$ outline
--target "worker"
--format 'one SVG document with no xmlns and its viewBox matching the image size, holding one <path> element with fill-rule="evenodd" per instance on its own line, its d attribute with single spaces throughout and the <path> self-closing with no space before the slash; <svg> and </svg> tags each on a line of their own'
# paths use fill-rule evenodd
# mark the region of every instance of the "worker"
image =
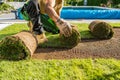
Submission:
<svg viewBox="0 0 120 80">
<path fill-rule="evenodd" d="M 23 12 L 26 11 L 30 19 L 28 23 L 28 26 L 30 26 L 31 31 L 35 34 L 40 44 L 41 41 L 41 43 L 47 41 L 47 39 L 44 33 L 44 29 L 43 25 L 44 25 L 41 21 L 41 17 L 42 19 L 41 15 L 44 14 L 46 14 L 52 19 L 59 30 L 60 32 L 61 35 L 62 33 L 65 37 L 69 37 L 72 33 L 72 28 L 69 22 L 66 21 L 60 18 L 60 12 L 62 8 L 63 4 L 63 0 L 29 0 L 27 3 L 27 5 L 24 5 L 21 11 Z M 49 27 L 51 27 L 50 25 Z"/>
</svg>

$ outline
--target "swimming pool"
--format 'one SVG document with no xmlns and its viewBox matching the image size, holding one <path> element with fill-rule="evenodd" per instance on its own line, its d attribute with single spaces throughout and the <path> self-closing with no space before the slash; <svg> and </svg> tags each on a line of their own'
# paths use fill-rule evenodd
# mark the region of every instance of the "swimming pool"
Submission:
<svg viewBox="0 0 120 80">
<path fill-rule="evenodd" d="M 74 6 L 76 7 L 63 7 L 63 9 L 61 11 L 61 18 L 68 19 L 120 19 L 120 9 L 109 8 L 101 7 L 91 6 L 93 7 L 89 6 L 78 7 Z"/>
</svg>

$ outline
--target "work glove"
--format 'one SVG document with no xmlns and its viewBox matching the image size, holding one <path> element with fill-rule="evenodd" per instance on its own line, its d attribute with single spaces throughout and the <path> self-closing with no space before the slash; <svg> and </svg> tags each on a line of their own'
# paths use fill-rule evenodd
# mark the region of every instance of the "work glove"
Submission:
<svg viewBox="0 0 120 80">
<path fill-rule="evenodd" d="M 60 31 L 60 34 L 62 34 L 66 37 L 67 37 L 71 36 L 72 32 L 72 28 L 70 24 L 66 21 L 62 19 L 58 19 L 56 23 L 56 24 Z"/>
</svg>

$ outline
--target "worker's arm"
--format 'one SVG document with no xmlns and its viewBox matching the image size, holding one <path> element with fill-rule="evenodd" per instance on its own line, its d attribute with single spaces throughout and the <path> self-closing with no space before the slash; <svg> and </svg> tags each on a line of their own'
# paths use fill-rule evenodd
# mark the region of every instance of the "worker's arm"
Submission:
<svg viewBox="0 0 120 80">
<path fill-rule="evenodd" d="M 56 12 L 53 7 L 54 7 L 55 3 L 55 0 L 46 0 L 46 4 L 45 9 L 46 12 L 49 16 L 50 17 L 52 18 L 55 23 L 59 18 L 60 18 Z"/>
<path fill-rule="evenodd" d="M 46 13 L 48 14 L 50 18 L 52 18 L 54 22 L 55 22 L 57 26 L 60 30 L 61 34 L 63 34 L 67 37 L 71 35 L 72 31 L 72 29 L 69 23 L 62 19 L 60 19 L 60 17 L 56 12 L 53 7 L 55 4 L 55 0 L 46 0 L 46 4 L 45 9 Z"/>
</svg>

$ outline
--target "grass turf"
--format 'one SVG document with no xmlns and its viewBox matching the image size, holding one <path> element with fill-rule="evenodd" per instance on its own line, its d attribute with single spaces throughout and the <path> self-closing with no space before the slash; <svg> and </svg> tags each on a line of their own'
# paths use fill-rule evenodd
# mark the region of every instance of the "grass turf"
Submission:
<svg viewBox="0 0 120 80">
<path fill-rule="evenodd" d="M 0 60 L 0 80 L 32 80 L 36 79 L 37 80 L 119 80 L 120 78 L 120 60 L 112 59 L 78 59 L 75 59 L 71 60 L 28 60 L 16 61 L 12 61 Z M 0 40 L 6 36 L 8 36 L 17 33 L 22 30 L 28 30 L 26 24 L 16 24 L 9 26 L 10 27 L 3 29 L 5 30 L 0 31 Z M 87 29 L 88 24 L 74 24 L 80 26 L 79 28 L 81 32 L 80 31 L 82 38 L 90 38 L 92 37 L 89 33 L 88 27 Z M 47 33 L 48 38 L 52 41 L 52 40 L 57 39 L 58 39 L 57 36 L 59 35 L 52 35 L 49 33 Z M 120 24 L 112 23 L 112 25 L 117 26 L 115 25 L 120 26 Z M 49 46 L 54 44 L 50 43 Z M 57 43 L 56 45 L 58 45 Z"/>
<path fill-rule="evenodd" d="M 111 39 L 112 38 L 114 33 L 112 27 L 112 26 L 105 22 L 101 21 L 93 21 L 89 26 L 89 28 L 91 32 L 91 34 L 93 34 L 96 38 L 101 39 Z"/>
<path fill-rule="evenodd" d="M 11 25 L 7 27 L 0 31 L 0 40 L 5 37 L 8 36 L 13 35 L 23 30 L 28 30 L 27 24 L 14 24 L 12 25 Z"/>
<path fill-rule="evenodd" d="M 73 48 L 74 47 L 80 42 L 81 38 L 80 34 L 76 27 L 74 26 L 73 25 L 72 32 L 71 36 L 67 37 L 65 37 L 65 36 L 61 34 L 60 37 L 61 45 L 65 45 L 66 48 Z"/>
<path fill-rule="evenodd" d="M 9 26 L 6 28 L 0 31 L 0 40 L 5 37 L 11 35 L 15 34 L 23 30 L 28 30 L 27 24 L 14 24 L 10 26 Z M 54 35 L 50 33 L 46 32 L 46 35 L 49 41 L 45 43 L 38 45 L 41 47 L 54 47 L 58 48 L 61 47 L 65 47 L 65 46 L 60 44 L 62 43 L 59 41 L 59 34 Z M 84 23 L 72 23 L 72 24 L 77 26 L 80 32 L 81 39 L 87 39 L 94 38 L 94 36 L 92 36 L 88 28 L 88 25 L 90 24 Z M 120 23 L 110 23 L 110 25 L 112 25 L 114 27 L 120 27 Z"/>
<path fill-rule="evenodd" d="M 10 36 L 9 38 L 9 36 L 5 38 L 0 42 L 0 58 L 2 58 L 10 60 L 15 60 L 28 59 L 32 56 L 30 56 L 30 51 L 29 50 L 25 45 L 22 40 L 21 41 L 18 37 Z"/>
<path fill-rule="evenodd" d="M 12 61 L 8 61 L 0 60 L 0 80 L 119 80 L 120 78 L 120 60 L 110 59 L 97 59 L 91 60 L 93 59 L 74 59 L 72 60 L 30 60 L 16 61 L 18 62 Z"/>
<path fill-rule="evenodd" d="M 11 35 L 15 34 L 23 30 L 28 30 L 28 28 L 26 24 L 14 24 L 10 26 L 9 26 L 6 28 L 0 31 L 0 40 L 5 37 Z M 61 45 L 61 43 L 59 39 L 59 34 L 54 35 L 50 33 L 46 32 L 47 37 L 49 41 L 47 43 L 41 44 L 40 43 L 40 47 L 64 47 L 64 45 Z M 73 24 L 79 26 L 78 28 L 80 31 L 81 35 L 79 35 L 83 38 L 89 38 L 93 37 L 90 33 L 88 29 L 88 24 Z"/>
</svg>

